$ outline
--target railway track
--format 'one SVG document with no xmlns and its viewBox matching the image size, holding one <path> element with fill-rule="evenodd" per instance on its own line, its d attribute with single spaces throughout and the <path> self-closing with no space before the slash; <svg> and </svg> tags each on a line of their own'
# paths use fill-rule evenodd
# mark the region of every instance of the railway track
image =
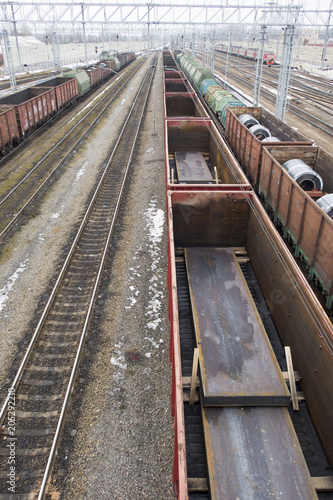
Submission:
<svg viewBox="0 0 333 500">
<path fill-rule="evenodd" d="M 313 74 L 311 77 L 304 77 L 296 72 L 292 72 L 290 79 L 290 83 L 288 93 L 295 98 L 305 98 L 309 104 L 309 102 L 317 106 L 319 101 L 322 105 L 322 109 L 327 112 L 331 113 L 333 104 L 333 97 L 331 89 L 331 83 L 326 79 L 320 77 L 316 78 Z M 262 83 L 277 90 L 279 76 L 280 66 L 272 66 L 268 67 L 263 65 Z M 249 63 L 241 58 L 240 57 L 237 61 L 237 69 L 241 68 L 242 76 L 252 80 L 253 84 L 254 84 L 256 62 Z M 218 54 L 218 58 L 220 62 L 225 63 L 225 55 Z M 244 74 L 244 68 L 246 68 L 247 74 Z M 232 64 L 235 68 L 236 65 Z"/>
<path fill-rule="evenodd" d="M 31 204 L 60 170 L 73 152 L 87 135 L 96 125 L 105 112 L 108 110 L 111 104 L 136 73 L 137 69 L 141 66 L 143 59 L 139 63 L 131 65 L 118 81 L 114 82 L 102 96 L 95 105 L 85 111 L 83 115 L 65 135 L 59 139 L 52 149 L 45 154 L 33 167 L 29 169 L 25 176 L 0 199 L 0 241 L 14 228 L 16 228 L 19 219 Z M 24 172 L 24 165 L 22 169 Z"/>
<path fill-rule="evenodd" d="M 152 64 L 147 72 L 103 173 L 57 279 L 56 283 L 38 323 L 22 362 L 3 404 L 0 415 L 1 431 L 1 442 L 0 455 L 1 471 L 8 471 L 8 458 L 15 447 L 15 467 L 17 471 L 18 480 L 14 480 L 14 490 L 16 495 L 26 495 L 25 498 L 36 498 L 40 499 L 44 497 L 60 439 L 68 404 L 78 370 L 81 352 L 85 341 L 107 253 L 112 241 L 113 230 L 146 105 L 155 70 Z M 7 473 L 0 473 L 1 492 L 8 491 Z M 9 497 L 5 494 L 0 496 L 0 500 Z"/>
<path fill-rule="evenodd" d="M 327 90 L 315 89 L 308 84 L 301 82 L 299 78 L 291 77 L 291 85 L 296 85 L 304 89 L 304 91 L 290 88 L 289 94 L 294 95 L 295 98 L 300 98 L 307 99 L 303 102 L 312 102 L 313 106 L 329 114 L 332 112 L 332 94 Z M 330 136 L 333 136 L 333 125 L 315 116 L 314 114 L 301 109 L 298 107 L 288 102 L 288 111 L 324 132 Z M 236 82 L 244 86 L 253 92 L 253 82 L 250 81 L 254 78 L 253 70 L 254 66 L 239 58 L 237 61 L 242 67 L 252 71 L 246 80 L 244 72 L 240 76 L 232 73 L 229 68 L 228 76 Z M 265 89 L 261 88 L 261 95 L 275 105 L 276 99 L 273 93 Z M 263 77 L 261 81 L 272 88 L 272 79 L 270 74 L 270 78 Z M 274 67 L 267 68 L 263 67 L 264 75 L 268 76 L 272 71 L 276 71 Z M 216 64 L 215 67 L 223 76 L 225 68 Z M 225 57 L 220 54 L 218 56 L 221 62 L 225 62 Z M 231 84 L 228 84 L 228 88 L 231 92 L 235 90 Z M 316 80 L 319 84 L 323 84 L 320 80 Z M 278 80 L 278 74 L 276 73 L 276 77 Z M 239 94 L 239 90 L 236 92 Z"/>
<path fill-rule="evenodd" d="M 59 75 L 60 75 L 60 71 L 54 70 L 55 71 L 43 72 L 42 72 L 36 75 L 24 76 L 20 76 L 16 78 L 16 82 L 18 86 L 40 82 L 45 82 L 49 78 L 53 78 Z M 0 92 L 3 92 L 7 90 L 11 90 L 11 85 L 9 79 L 8 80 L 4 80 L 0 82 Z"/>
<path fill-rule="evenodd" d="M 295 115 L 305 120 L 312 125 L 316 127 L 327 134 L 333 137 L 333 126 L 326 122 L 318 118 L 312 114 L 302 110 L 300 108 L 293 105 L 290 102 L 288 105 L 288 111 L 292 112 Z M 251 83 L 247 81 L 242 77 L 233 74 L 232 79 L 238 83 L 248 88 L 252 91 L 253 87 Z M 270 92 L 261 88 L 261 93 L 262 97 L 263 97 L 271 102 L 275 103 L 275 96 Z M 232 84 L 227 86 L 232 90 Z M 224 69 L 221 67 L 217 67 L 217 69 Z"/>
</svg>

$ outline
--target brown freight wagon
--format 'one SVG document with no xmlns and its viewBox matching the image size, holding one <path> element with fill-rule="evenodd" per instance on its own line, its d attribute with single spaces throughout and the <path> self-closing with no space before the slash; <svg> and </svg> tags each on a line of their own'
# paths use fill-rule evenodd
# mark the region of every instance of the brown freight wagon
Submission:
<svg viewBox="0 0 333 500">
<path fill-rule="evenodd" d="M 15 93 L 0 99 L 0 105 L 11 105 L 15 107 L 16 117 L 21 138 L 35 128 L 49 119 L 57 110 L 55 90 L 53 89 L 46 89 L 35 87 L 31 87 L 29 88 Z"/>
<path fill-rule="evenodd" d="M 190 119 L 186 118 L 171 118 L 165 120 L 165 143 L 166 175 L 167 189 L 192 189 L 195 184 L 197 189 L 251 190 L 251 186 L 211 119 L 201 118 Z"/>
<path fill-rule="evenodd" d="M 165 114 L 164 113 L 165 118 L 176 117 L 202 117 L 209 118 L 209 116 L 201 102 L 195 92 L 177 93 L 168 92 L 164 94 Z"/>
<path fill-rule="evenodd" d="M 250 192 L 193 192 L 179 191 L 169 192 L 167 205 L 169 240 L 169 261 L 168 272 L 170 335 L 170 354 L 172 365 L 172 392 L 171 397 L 172 413 L 175 419 L 175 457 L 173 473 L 174 489 L 179 499 L 188 499 L 190 488 L 201 486 L 198 476 L 188 476 L 187 434 L 185 430 L 186 415 L 191 415 L 187 388 L 190 384 L 183 375 L 182 368 L 187 358 L 182 356 L 181 342 L 188 343 L 187 337 L 182 341 L 178 292 L 179 284 L 177 270 L 181 259 L 175 250 L 184 250 L 196 336 L 198 328 L 197 316 L 209 320 L 206 309 L 196 306 L 197 292 L 191 283 L 199 282 L 199 291 L 206 286 L 197 276 L 202 274 L 200 264 L 195 271 L 188 267 L 188 257 L 194 248 L 204 255 L 212 251 L 234 252 L 238 248 L 245 248 L 283 344 L 291 347 L 294 370 L 300 371 L 301 389 L 329 460 L 333 462 L 333 442 L 332 438 L 333 418 L 333 327 L 328 318 L 255 194 Z M 316 498 L 314 485 L 304 467 L 304 462 L 288 411 L 280 406 L 273 407 L 237 405 L 229 406 L 206 405 L 202 402 L 203 380 L 207 373 L 202 368 L 200 350 L 203 346 L 199 344 L 199 377 L 194 377 L 195 385 L 199 384 L 200 390 L 199 404 L 202 415 L 208 466 L 208 480 L 211 499 L 230 498 L 236 493 L 239 498 L 256 497 L 264 498 L 271 486 L 277 486 L 281 498 Z M 214 286 L 200 292 L 204 298 L 207 294 L 211 301 L 222 300 L 229 302 L 242 295 L 236 293 L 234 270 L 226 267 L 227 278 L 219 280 L 216 284 L 225 288 L 226 294 L 222 299 Z M 216 351 L 226 346 L 215 334 L 213 321 L 202 332 L 202 342 L 211 343 L 212 360 L 217 357 Z M 201 260 L 207 269 L 208 279 L 215 280 L 215 260 L 210 257 Z M 235 307 L 233 321 L 239 328 L 239 337 L 243 335 L 240 313 L 244 308 Z M 237 361 L 233 349 L 230 358 L 226 358 L 221 371 L 227 378 L 232 360 Z M 251 360 L 254 353 L 248 341 L 240 345 Z M 213 312 L 218 321 L 224 321 L 224 313 L 213 307 Z M 233 377 L 236 384 L 241 376 L 245 362 Z M 236 345 L 235 337 L 230 335 L 230 341 Z M 266 438 L 270 442 L 266 450 Z M 218 487 L 223 494 L 216 493 Z M 234 372 L 230 369 L 231 379 Z M 215 364 L 211 361 L 210 368 Z"/>
<path fill-rule="evenodd" d="M 101 68 L 101 77 L 102 81 L 103 81 L 110 78 L 116 73 L 115 68 L 115 61 L 110 60 L 106 60 L 99 63 L 99 67 Z"/>
<path fill-rule="evenodd" d="M 183 92 L 193 91 L 193 89 L 186 78 L 182 79 L 176 78 L 170 79 L 172 78 L 168 79 L 164 79 L 164 92 L 180 92 L 185 93 Z"/>
<path fill-rule="evenodd" d="M 264 144 L 252 134 L 246 126 L 242 124 L 238 117 L 243 114 L 249 114 L 259 121 L 260 124 L 270 130 L 272 136 L 277 137 L 283 145 L 287 147 L 299 144 L 304 145 L 311 145 L 313 142 L 277 118 L 265 108 L 255 107 L 238 107 L 236 106 L 227 108 L 226 122 L 225 127 L 225 134 L 227 141 L 251 183 L 256 186 L 259 180 L 260 174 L 262 151 L 262 147 L 267 146 L 275 145 L 277 142 L 265 142 Z"/>
<path fill-rule="evenodd" d="M 99 85 L 102 79 L 102 68 L 98 66 L 99 67 L 91 67 L 86 70 L 87 73 L 90 79 L 91 87 L 93 87 Z"/>
<path fill-rule="evenodd" d="M 56 77 L 44 83 L 43 85 L 37 86 L 34 88 L 38 88 L 47 89 L 54 88 L 56 95 L 56 101 L 57 109 L 59 110 L 63 108 L 73 101 L 78 95 L 78 84 L 76 78 L 68 78 Z"/>
<path fill-rule="evenodd" d="M 0 106 L 0 148 L 2 152 L 6 152 L 15 142 L 19 142 L 20 138 L 19 128 L 16 117 L 15 107 L 11 106 Z"/>
<path fill-rule="evenodd" d="M 282 166 L 287 161 L 293 159 L 300 159 L 314 170 L 319 155 L 318 148 L 309 146 L 296 146 L 288 148 L 276 146 L 263 148 L 261 171 L 259 183 L 259 194 L 264 200 L 269 211 L 274 213 L 274 220 L 276 224 L 283 228 L 284 237 L 290 241 L 295 249 L 295 256 L 300 258 L 307 266 L 309 270 L 309 277 L 319 282 L 326 297 L 326 307 L 331 308 L 333 303 L 333 260 L 332 256 L 333 242 L 333 221 L 316 203 L 312 196 L 301 188 Z"/>
</svg>

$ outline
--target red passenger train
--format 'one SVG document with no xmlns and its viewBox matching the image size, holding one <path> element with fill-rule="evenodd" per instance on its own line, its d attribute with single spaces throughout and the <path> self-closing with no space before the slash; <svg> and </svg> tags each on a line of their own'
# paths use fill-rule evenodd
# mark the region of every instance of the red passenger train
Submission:
<svg viewBox="0 0 333 500">
<path fill-rule="evenodd" d="M 229 47 L 228 45 L 217 45 L 216 50 L 226 53 L 228 52 L 232 55 L 241 57 L 247 59 L 257 61 L 258 55 L 258 49 L 252 48 L 248 48 L 237 46 L 233 46 Z M 263 62 L 266 65 L 273 65 L 275 62 L 275 53 L 271 51 L 264 51 Z"/>
</svg>

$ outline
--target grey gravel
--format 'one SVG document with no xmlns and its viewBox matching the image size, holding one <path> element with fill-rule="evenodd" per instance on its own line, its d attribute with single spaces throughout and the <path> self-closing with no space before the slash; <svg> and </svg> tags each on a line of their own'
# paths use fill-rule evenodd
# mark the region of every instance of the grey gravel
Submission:
<svg viewBox="0 0 333 500">
<path fill-rule="evenodd" d="M 172 499 L 173 427 L 170 412 L 171 369 L 169 361 L 169 339 L 167 277 L 167 237 L 165 205 L 162 69 L 159 65 L 155 78 L 154 103 L 151 95 L 138 149 L 133 160 L 132 171 L 110 254 L 82 362 L 82 370 L 78 379 L 49 491 L 60 493 L 60 498 L 151 499 Z M 96 181 L 99 170 L 99 161 L 116 137 L 118 126 L 129 107 L 129 95 L 125 94 L 117 108 L 95 130 L 94 137 L 79 150 L 44 201 L 36 217 L 28 221 L 8 247 L 0 263 L 1 288 L 12 280 L 13 286 L 4 295 L 4 306 L 1 311 L 0 356 L 0 376 L 8 385 L 8 370 L 19 357 L 16 347 L 19 342 L 28 337 L 27 328 L 42 297 L 61 262 L 61 252 L 80 217 L 89 192 Z M 143 69 L 131 87 L 131 95 L 139 84 L 143 73 Z M 155 135 L 153 125 L 154 114 L 156 118 Z"/>
</svg>

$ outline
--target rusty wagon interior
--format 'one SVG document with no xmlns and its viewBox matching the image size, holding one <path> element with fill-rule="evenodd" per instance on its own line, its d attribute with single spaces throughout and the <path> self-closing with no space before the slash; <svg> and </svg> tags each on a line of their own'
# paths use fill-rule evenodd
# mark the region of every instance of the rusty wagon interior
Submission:
<svg viewBox="0 0 333 500">
<path fill-rule="evenodd" d="M 249 184 L 242 171 L 230 152 L 215 126 L 210 120 L 197 118 L 196 120 L 182 119 L 166 119 L 166 157 L 169 164 L 168 178 L 173 180 L 175 184 L 179 184 L 216 183 L 220 185 L 247 185 L 249 189 Z"/>
<path fill-rule="evenodd" d="M 299 403 L 299 411 L 293 411 L 292 407 L 286 407 L 296 430 L 311 477 L 318 477 L 332 474 L 326 455 L 331 461 L 333 453 L 330 431 L 333 423 L 332 384 L 333 377 L 330 352 L 330 342 L 332 338 L 332 326 L 294 262 L 255 195 L 243 192 L 178 192 L 169 193 L 169 204 L 171 208 L 178 295 L 179 330 L 183 377 L 191 377 L 193 350 L 197 343 L 200 308 L 193 298 L 194 294 L 191 287 L 196 278 L 193 266 L 189 269 L 188 252 L 198 249 L 207 254 L 207 249 L 233 252 L 270 341 L 281 370 L 286 371 L 286 360 L 283 346 L 290 346 L 295 370 L 299 372 L 298 392 L 304 394 L 305 399 Z M 207 477 L 211 489 L 218 495 L 220 486 L 226 492 L 229 485 L 225 475 L 227 455 L 219 452 L 228 446 L 228 440 L 243 434 L 242 423 L 245 411 L 233 408 L 228 409 L 231 420 L 239 423 L 233 429 L 218 409 L 200 405 L 197 401 L 193 406 L 184 403 L 186 438 L 190 446 L 186 447 L 189 487 L 195 486 L 189 498 L 210 498 L 196 492 L 195 483 L 190 478 Z M 284 429 L 281 435 L 288 436 L 290 419 L 282 415 L 285 409 L 281 408 L 267 418 L 272 423 L 276 417 Z M 218 483 L 215 476 L 209 477 L 214 467 L 218 468 L 221 479 Z M 311 483 L 302 498 L 313 498 Z M 193 436 L 201 428 L 205 431 L 193 444 Z M 233 311 L 235 324 L 239 324 L 239 311 Z M 280 467 L 288 473 L 288 459 Z M 318 493 L 319 498 L 329 498 L 329 493 Z M 300 480 L 303 485 L 308 482 L 307 474 Z M 246 449 L 256 454 L 255 442 L 252 447 Z M 206 376 L 201 371 L 201 386 Z M 294 460 L 302 466 L 300 456 Z M 216 290 L 210 290 L 212 301 Z M 279 450 L 278 436 L 276 436 L 276 445 Z M 214 349 L 210 356 L 216 356 Z M 251 432 L 246 439 L 251 440 Z M 321 443 L 325 443 L 326 447 L 322 448 Z M 315 432 L 311 417 L 316 427 Z"/>
</svg>

